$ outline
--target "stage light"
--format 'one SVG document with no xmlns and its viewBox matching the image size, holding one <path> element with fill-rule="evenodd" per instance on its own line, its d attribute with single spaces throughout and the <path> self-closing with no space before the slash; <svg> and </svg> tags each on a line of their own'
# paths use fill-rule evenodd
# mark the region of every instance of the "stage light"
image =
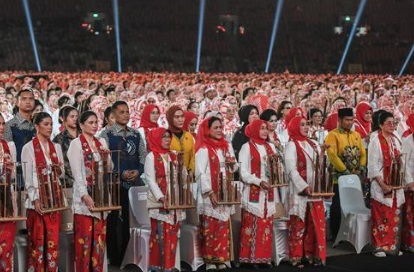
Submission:
<svg viewBox="0 0 414 272">
<path fill-rule="evenodd" d="M 278 2 L 275 15 L 274 23 L 271 37 L 270 44 L 269 48 L 267 61 L 266 63 L 265 72 L 268 73 L 272 56 L 272 54 L 276 37 L 280 17 L 283 6 L 283 4 L 284 0 L 278 0 Z"/>
<path fill-rule="evenodd" d="M 199 22 L 198 27 L 199 25 L 198 32 L 197 53 L 196 60 L 196 72 L 198 73 L 199 71 L 201 54 L 202 40 L 203 30 L 204 16 L 206 0 L 200 0 L 199 15 Z"/>
<path fill-rule="evenodd" d="M 411 49 L 399 73 L 399 77 L 400 75 L 401 77 L 404 72 L 414 52 L 414 44 L 413 44 Z"/>
<path fill-rule="evenodd" d="M 117 56 L 118 72 L 122 72 L 121 57 L 121 48 L 120 39 L 119 20 L 118 1 L 119 0 L 113 0 L 114 19 L 115 29 L 116 47 Z"/>
<path fill-rule="evenodd" d="M 366 0 L 361 0 L 360 4 L 358 8 L 357 13 L 354 20 L 351 32 L 348 39 L 344 52 L 342 56 L 340 64 L 337 71 L 337 75 L 339 75 L 341 73 L 342 69 L 344 63 L 348 52 L 352 41 L 355 35 L 355 33 L 361 17 L 362 17 L 362 13 L 366 4 Z"/>
<path fill-rule="evenodd" d="M 41 72 L 41 68 L 40 61 L 38 54 L 38 52 L 35 37 L 33 27 L 31 18 L 30 11 L 28 3 L 28 0 L 22 0 L 24 8 L 26 18 L 30 35 L 31 40 L 34 53 L 35 57 L 35 59 L 38 71 Z"/>
<path fill-rule="evenodd" d="M 93 13 L 93 17 L 96 18 L 100 17 L 99 16 L 99 14 L 97 13 Z"/>
<path fill-rule="evenodd" d="M 351 21 L 351 17 L 349 16 L 345 16 L 345 21 L 350 22 Z"/>
</svg>

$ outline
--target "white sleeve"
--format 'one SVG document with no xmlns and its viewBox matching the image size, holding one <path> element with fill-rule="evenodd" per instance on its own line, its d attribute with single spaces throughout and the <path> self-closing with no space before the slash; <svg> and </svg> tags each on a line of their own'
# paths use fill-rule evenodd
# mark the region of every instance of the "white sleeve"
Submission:
<svg viewBox="0 0 414 272">
<path fill-rule="evenodd" d="M 63 155 L 62 150 L 60 144 L 58 144 L 54 143 L 54 145 L 58 158 L 60 164 L 61 172 L 60 178 L 64 178 L 65 176 L 65 171 Z"/>
<path fill-rule="evenodd" d="M 158 185 L 156 180 L 156 176 L 154 164 L 154 157 L 153 152 L 150 152 L 146 157 L 144 166 L 145 180 L 146 180 L 150 190 L 156 199 L 158 200 L 163 197 L 164 197 L 164 195 Z"/>
<path fill-rule="evenodd" d="M 12 162 L 16 162 L 17 157 L 17 153 L 15 143 L 12 141 L 11 141 L 6 144 L 8 144 L 11 156 Z"/>
<path fill-rule="evenodd" d="M 21 158 L 23 163 L 23 174 L 25 182 L 25 187 L 27 191 L 27 195 L 30 202 L 31 203 L 36 200 L 40 199 L 39 194 L 38 182 L 37 177 L 37 173 L 35 165 L 34 151 L 32 147 L 32 140 L 23 146 Z"/>
<path fill-rule="evenodd" d="M 108 159 L 107 165 L 108 169 L 107 167 L 108 172 L 110 170 L 112 171 L 114 167 L 114 164 L 112 158 L 112 153 L 110 153 L 110 155 Z M 101 138 L 98 139 L 102 146 L 104 150 L 106 150 L 110 151 L 107 143 L 105 139 Z"/>
<path fill-rule="evenodd" d="M 368 146 L 368 158 L 369 158 L 367 166 L 367 178 L 372 179 L 376 177 L 383 177 L 383 173 L 382 169 L 383 163 L 381 147 L 380 146 L 378 137 L 374 138 L 376 139 L 371 140 Z"/>
<path fill-rule="evenodd" d="M 75 195 L 77 195 L 81 198 L 86 195 L 88 195 L 87 189 L 86 176 L 84 172 L 83 165 L 84 164 L 83 153 L 81 145 L 79 138 L 72 140 L 67 152 L 67 156 L 72 170 L 74 181 L 74 190 L 79 193 Z"/>
<path fill-rule="evenodd" d="M 241 164 L 241 168 L 240 171 L 242 179 L 243 182 L 247 184 L 253 184 L 259 186 L 262 180 L 258 177 L 251 173 L 251 161 L 250 146 L 248 142 L 241 147 L 239 154 L 239 160 Z"/>
<path fill-rule="evenodd" d="M 287 174 L 293 184 L 296 188 L 298 192 L 302 192 L 303 190 L 309 186 L 309 185 L 300 175 L 297 169 L 297 154 L 296 147 L 294 143 L 295 142 L 290 141 L 287 145 L 285 151 L 285 163 Z"/>
<path fill-rule="evenodd" d="M 411 136 L 402 139 L 402 148 L 401 148 L 403 156 L 402 157 L 404 161 L 404 165 L 405 167 L 404 171 L 405 177 L 405 184 L 408 184 L 414 182 L 412 174 L 413 169 L 414 165 L 414 152 L 413 148 L 414 146 L 413 135 L 409 135 Z"/>
<path fill-rule="evenodd" d="M 213 190 L 212 189 L 210 173 L 209 169 L 209 163 L 208 150 L 205 148 L 201 148 L 196 152 L 195 159 L 195 166 L 196 164 L 195 174 L 196 180 L 199 181 L 199 185 L 201 189 L 201 194 L 206 194 Z"/>
</svg>

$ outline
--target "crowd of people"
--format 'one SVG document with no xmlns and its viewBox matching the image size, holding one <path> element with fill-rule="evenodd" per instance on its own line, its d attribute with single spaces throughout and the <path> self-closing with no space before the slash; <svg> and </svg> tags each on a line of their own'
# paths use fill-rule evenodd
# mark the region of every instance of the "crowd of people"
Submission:
<svg viewBox="0 0 414 272">
<path fill-rule="evenodd" d="M 280 203 L 289 219 L 289 255 L 292 265 L 300 268 L 308 263 L 316 266 L 326 264 L 325 199 L 312 195 L 316 158 L 328 157 L 334 194 L 330 208 L 330 225 L 333 240 L 337 235 L 341 219 L 338 180 L 340 176 L 354 174 L 359 176 L 371 210 L 373 254 L 378 257 L 401 255 L 403 251 L 414 252 L 413 175 L 414 153 L 414 82 L 412 76 L 393 78 L 387 75 L 318 75 L 276 74 L 92 73 L 51 73 L 27 75 L 4 71 L 0 76 L 0 145 L 3 162 L 25 162 L 26 169 L 18 169 L 15 175 L 20 175 L 27 193 L 26 197 L 28 245 L 27 271 L 57 271 L 59 234 L 62 217 L 61 212 L 43 213 L 41 183 L 57 174 L 72 191 L 73 197 L 75 259 L 76 271 L 102 271 L 106 247 L 110 263 L 120 265 L 129 240 L 129 209 L 128 190 L 134 186 L 149 186 L 149 199 L 155 207 L 149 210 L 151 225 L 149 271 L 174 271 L 179 226 L 186 216 L 185 210 L 168 210 L 171 165 L 177 164 L 181 153 L 185 175 L 193 178 L 197 185 L 196 209 L 200 217 L 199 225 L 203 258 L 208 271 L 229 269 L 232 258 L 232 247 L 239 247 L 239 261 L 257 268 L 270 266 L 272 261 L 273 223 Z M 121 182 L 122 237 L 116 237 L 113 224 L 119 213 L 91 212 L 95 204 L 91 191 L 94 181 L 93 170 L 109 167 L 119 174 Z M 231 219 L 236 207 L 219 203 L 219 180 L 229 173 L 223 167 L 232 164 L 231 172 L 237 172 L 244 185 L 241 195 L 242 214 L 239 245 L 232 245 Z M 11 271 L 16 222 L 0 222 L 0 270 Z M 268 158 L 275 155 L 284 162 L 285 176 L 289 183 L 287 193 L 271 185 Z M 118 155 L 110 155 L 113 150 L 121 150 Z"/>
</svg>

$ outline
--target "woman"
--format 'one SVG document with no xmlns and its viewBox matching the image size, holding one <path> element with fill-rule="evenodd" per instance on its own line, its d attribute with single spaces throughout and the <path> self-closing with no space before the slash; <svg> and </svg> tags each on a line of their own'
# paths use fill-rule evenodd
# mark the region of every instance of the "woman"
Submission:
<svg viewBox="0 0 414 272">
<path fill-rule="evenodd" d="M 402 146 L 402 150 L 407 154 L 405 158 L 406 168 L 405 181 L 406 185 L 405 192 L 405 199 L 406 201 L 404 207 L 402 235 L 402 248 L 407 251 L 414 253 L 414 179 L 413 181 L 414 173 L 414 113 L 409 115 L 406 119 L 406 123 L 409 128 L 406 132 L 403 133 Z"/>
<path fill-rule="evenodd" d="M 237 158 L 238 158 L 240 149 L 245 143 L 249 141 L 248 137 L 245 134 L 245 129 L 248 124 L 257 119 L 259 119 L 259 113 L 257 107 L 253 105 L 245 105 L 240 108 L 238 112 L 239 118 L 240 116 L 240 121 L 242 124 L 241 128 L 234 134 L 232 141 L 232 146 L 234 150 L 236 157 Z"/>
<path fill-rule="evenodd" d="M 326 259 L 326 246 L 324 205 L 322 199 L 310 197 L 312 190 L 311 186 L 314 169 L 313 154 L 320 154 L 319 145 L 314 141 L 307 138 L 309 127 L 305 118 L 301 117 L 294 117 L 289 124 L 288 130 L 291 141 L 286 145 L 285 160 L 287 175 L 290 179 L 289 189 L 290 193 L 289 210 L 289 243 L 290 257 L 292 265 L 301 268 L 303 267 L 303 259 L 314 265 L 325 265 Z"/>
<path fill-rule="evenodd" d="M 273 144 L 277 147 L 279 148 L 280 144 L 280 141 L 277 134 L 276 135 L 277 119 L 277 114 L 275 110 L 271 109 L 265 109 L 260 115 L 260 119 L 265 121 L 268 122 L 268 133 L 269 131 L 268 138 L 269 142 Z"/>
<path fill-rule="evenodd" d="M 52 118 L 48 113 L 42 112 L 36 115 L 34 119 L 34 124 L 37 134 L 30 142 L 23 146 L 21 159 L 25 164 L 26 169 L 23 172 L 27 194 L 25 206 L 27 210 L 28 250 L 28 254 L 27 271 L 57 271 L 58 261 L 59 235 L 61 219 L 61 213 L 57 212 L 43 213 L 43 205 L 41 201 L 44 196 L 40 192 L 42 187 L 46 185 L 41 183 L 49 179 L 52 174 L 52 168 L 62 179 L 65 175 L 64 168 L 64 161 L 60 145 L 53 143 L 50 139 L 52 132 Z M 57 199 L 58 195 L 50 196 L 50 198 Z"/>
<path fill-rule="evenodd" d="M 59 144 L 61 147 L 63 155 L 65 159 L 65 175 L 66 173 L 65 179 L 66 187 L 72 187 L 73 185 L 74 179 L 72 174 L 72 170 L 70 166 L 69 161 L 66 155 L 70 145 L 71 141 L 78 136 L 78 131 L 77 124 L 79 113 L 77 109 L 71 106 L 65 106 L 62 110 L 62 119 L 63 131 L 58 134 L 53 140 L 53 142 Z"/>
<path fill-rule="evenodd" d="M 285 118 L 288 113 L 292 107 L 293 107 L 291 102 L 286 100 L 285 100 L 280 103 L 280 104 L 277 111 L 278 117 L 278 121 L 276 130 L 280 140 L 283 146 L 285 146 L 288 141 L 287 126 L 287 124 Z"/>
<path fill-rule="evenodd" d="M 368 146 L 369 141 L 370 137 L 373 110 L 370 104 L 366 102 L 360 102 L 356 107 L 355 129 L 356 132 L 358 132 L 363 140 L 363 143 L 366 149 Z"/>
<path fill-rule="evenodd" d="M 242 204 L 242 217 L 240 235 L 240 246 L 239 259 L 241 263 L 260 264 L 266 264 L 271 267 L 272 255 L 271 251 L 273 239 L 273 216 L 276 212 L 276 201 L 278 202 L 278 195 L 274 188 L 270 188 L 268 181 L 267 157 L 276 153 L 274 147 L 266 141 L 269 135 L 267 122 L 265 120 L 255 120 L 246 127 L 245 134 L 250 140 L 242 146 L 239 154 L 239 158 L 241 165 L 241 177 L 247 188 L 243 191 Z"/>
<path fill-rule="evenodd" d="M 79 125 L 81 130 L 81 134 L 71 142 L 67 155 L 72 170 L 74 174 L 73 193 L 73 202 L 72 206 L 74 217 L 75 266 L 77 271 L 103 271 L 106 235 L 106 219 L 107 213 L 103 212 L 92 212 L 89 210 L 95 207 L 94 202 L 91 196 L 92 188 L 96 177 L 93 168 L 98 167 L 98 172 L 102 173 L 104 167 L 112 168 L 112 162 L 107 145 L 104 139 L 98 140 L 94 136 L 98 129 L 98 117 L 93 111 L 86 111 L 79 117 Z"/>
<path fill-rule="evenodd" d="M 401 218 L 402 206 L 405 201 L 403 189 L 393 190 L 391 187 L 391 178 L 390 174 L 391 170 L 391 166 L 394 161 L 400 158 L 401 148 L 399 140 L 395 137 L 394 132 L 395 127 L 393 115 L 388 112 L 380 113 L 379 120 L 380 129 L 377 137 L 371 138 L 368 148 L 368 178 L 371 179 L 371 222 L 373 253 L 377 257 L 385 257 L 388 255 L 401 255 L 400 249 L 401 227 Z"/>
<path fill-rule="evenodd" d="M 231 256 L 231 228 L 230 217 L 235 211 L 233 206 L 225 205 L 218 205 L 217 199 L 218 195 L 218 181 L 220 173 L 226 174 L 223 168 L 221 169 L 225 162 L 236 162 L 231 145 L 223 138 L 223 128 L 221 120 L 216 117 L 211 117 L 203 121 L 199 128 L 196 141 L 196 180 L 198 185 L 197 210 L 200 216 L 200 230 L 202 237 L 202 241 L 203 257 L 206 264 L 206 271 L 212 271 L 217 269 L 223 270 L 230 266 Z"/>
<path fill-rule="evenodd" d="M 199 114 L 199 103 L 194 100 L 191 100 L 187 107 L 187 111 L 190 111 L 197 115 Z"/>
<path fill-rule="evenodd" d="M 170 152 L 172 133 L 164 128 L 156 128 L 149 132 L 148 139 L 149 148 L 151 152 L 147 155 L 144 168 L 145 178 L 148 184 L 150 192 L 149 200 L 149 206 L 155 206 L 159 203 L 160 208 L 153 208 L 149 210 L 149 216 L 151 220 L 149 271 L 176 271 L 175 267 L 176 251 L 178 240 L 178 234 L 181 221 L 185 219 L 185 213 L 180 210 L 168 210 L 168 201 L 170 197 L 167 192 L 171 182 L 169 174 L 172 169 L 170 169 L 170 163 L 177 164 L 177 156 Z"/>
<path fill-rule="evenodd" d="M 314 140 L 321 145 L 323 145 L 325 138 L 327 135 L 327 133 L 324 128 L 322 124 L 323 120 L 323 114 L 321 110 L 316 108 L 313 108 L 309 110 L 308 115 L 308 121 L 310 121 L 311 127 L 310 125 L 309 134 L 309 138 L 313 139 Z"/>
<path fill-rule="evenodd" d="M 141 120 L 139 129 L 138 130 L 141 136 L 141 139 L 145 139 L 144 143 L 147 149 L 148 151 L 149 149 L 147 145 L 148 141 L 148 136 L 150 131 L 158 127 L 158 120 L 160 116 L 160 112 L 159 107 L 153 104 L 150 104 L 146 105 L 142 112 Z"/>
<path fill-rule="evenodd" d="M 197 127 L 198 121 L 198 115 L 194 113 L 191 111 L 186 111 L 185 110 L 184 115 L 185 118 L 183 127 L 184 131 L 187 131 L 191 133 L 195 140 Z"/>
<path fill-rule="evenodd" d="M 16 221 L 6 221 L 4 222 L 0 222 L 0 270 L 7 272 L 12 271 L 13 265 L 13 250 L 16 228 Z M 6 127 L 6 123 L 4 118 L 2 114 L 0 114 L 0 165 L 2 176 L 7 176 L 11 177 L 12 169 L 12 163 L 16 161 L 16 150 L 14 142 L 7 142 L 3 139 L 3 135 Z M 14 215 L 14 211 L 6 210 L 8 211 L 3 210 L 3 205 L 0 211 L 1 217 L 7 217 L 7 215 Z M 0 191 L 2 196 L 6 193 L 2 187 Z M 4 185 L 4 180 L 3 178 L 0 180 L 0 184 Z"/>
</svg>

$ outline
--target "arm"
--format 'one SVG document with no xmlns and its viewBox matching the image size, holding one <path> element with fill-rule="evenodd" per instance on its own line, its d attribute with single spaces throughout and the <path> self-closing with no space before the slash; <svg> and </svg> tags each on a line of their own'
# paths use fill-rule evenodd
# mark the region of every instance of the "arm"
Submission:
<svg viewBox="0 0 414 272">
<path fill-rule="evenodd" d="M 79 192 L 79 196 L 82 198 L 88 194 L 87 190 L 86 175 L 83 166 L 84 164 L 82 148 L 79 140 L 75 138 L 71 143 L 67 152 L 67 156 L 72 170 L 74 181 L 73 188 Z"/>
<path fill-rule="evenodd" d="M 65 177 L 65 171 L 63 155 L 61 147 L 59 144 L 54 144 L 55 149 L 58 157 L 61 171 L 61 175 L 58 177 L 63 178 Z"/>
<path fill-rule="evenodd" d="M 144 169 L 145 160 L 147 156 L 147 150 L 144 142 L 145 140 L 144 138 L 143 140 L 138 132 L 137 134 L 139 138 L 139 153 L 138 151 L 139 160 L 138 171 L 138 175 L 140 175 L 143 173 Z"/>
<path fill-rule="evenodd" d="M 366 167 L 367 163 L 367 155 L 366 150 L 363 144 L 363 142 L 359 134 L 358 137 L 358 146 L 361 153 L 360 161 L 360 165 L 361 169 L 364 169 Z"/>
<path fill-rule="evenodd" d="M 250 148 L 249 143 L 245 143 L 241 148 L 239 154 L 239 160 L 241 164 L 241 171 L 240 171 L 243 182 L 247 184 L 251 184 L 255 185 L 260 186 L 261 181 L 260 177 L 256 177 L 252 172 L 251 174 L 251 159 Z"/>
<path fill-rule="evenodd" d="M 23 165 L 24 171 L 23 169 L 23 174 L 25 182 L 25 187 L 27 191 L 27 198 L 28 196 L 30 202 L 32 203 L 36 200 L 40 199 L 39 195 L 37 175 L 36 166 L 35 168 L 34 152 L 32 146 L 32 142 L 30 142 L 24 146 L 22 150 L 22 155 L 21 157 L 23 162 L 25 162 Z"/>
<path fill-rule="evenodd" d="M 210 173 L 208 170 L 209 165 L 208 152 L 206 148 L 202 148 L 197 151 L 197 152 L 195 156 L 195 167 L 196 165 L 195 173 L 196 179 L 199 183 L 200 188 L 203 195 L 212 192 L 212 189 Z"/>
<path fill-rule="evenodd" d="M 403 169 L 405 177 L 404 181 L 406 185 L 408 185 L 412 186 L 411 183 L 414 183 L 413 177 L 411 172 L 413 168 L 414 164 L 414 154 L 413 150 L 414 144 L 412 135 L 408 136 L 410 137 L 404 138 L 402 140 L 402 147 L 401 149 L 403 153 L 402 159 L 404 160 L 403 166 L 404 164 L 405 168 L 406 169 Z"/>
<path fill-rule="evenodd" d="M 7 141 L 8 142 L 13 141 L 13 137 L 12 132 L 10 125 L 10 122 L 8 122 L 6 123 L 6 127 L 3 137 L 3 139 Z"/>
<path fill-rule="evenodd" d="M 154 156 L 152 152 L 150 152 L 147 156 L 146 158 L 144 167 L 145 179 L 147 182 L 150 190 L 158 202 L 164 195 L 158 185 L 156 180 L 156 176 L 154 164 Z"/>
<path fill-rule="evenodd" d="M 292 142 L 288 142 L 288 143 L 285 150 L 285 161 L 286 171 L 291 181 L 297 190 L 299 192 L 303 192 L 309 185 L 300 175 L 297 169 L 297 156 L 296 147 L 294 143 Z"/>
</svg>

